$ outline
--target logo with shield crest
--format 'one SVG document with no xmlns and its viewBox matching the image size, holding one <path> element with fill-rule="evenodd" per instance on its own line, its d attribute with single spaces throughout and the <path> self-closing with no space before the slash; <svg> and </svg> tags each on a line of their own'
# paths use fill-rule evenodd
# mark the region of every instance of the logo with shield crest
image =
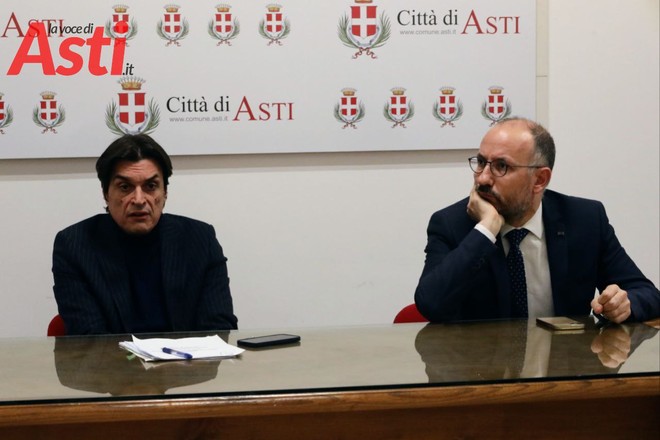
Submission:
<svg viewBox="0 0 660 440">
<path fill-rule="evenodd" d="M 334 112 L 335 118 L 339 121 L 344 123 L 342 129 L 349 128 L 357 129 L 355 124 L 361 121 L 365 115 L 365 108 L 363 103 L 358 98 L 356 94 L 357 90 L 353 88 L 344 88 L 342 91 L 342 97 L 340 98 L 340 102 L 335 105 Z"/>
<path fill-rule="evenodd" d="M 510 102 L 503 93 L 503 87 L 499 86 L 491 86 L 489 89 L 489 94 L 487 98 L 484 102 L 481 110 L 483 117 L 491 121 L 491 126 L 508 117 L 512 111 L 512 107 Z"/>
<path fill-rule="evenodd" d="M 13 112 L 11 108 L 7 103 L 7 102 L 3 100 L 4 94 L 0 91 L 0 134 L 4 134 L 6 133 L 2 130 L 7 128 L 12 123 L 13 119 Z"/>
<path fill-rule="evenodd" d="M 391 90 L 392 94 L 384 108 L 384 116 L 388 121 L 393 122 L 392 128 L 399 127 L 406 128 L 405 122 L 406 122 L 412 119 L 414 115 L 414 105 L 405 94 L 406 89 L 402 87 L 396 87 Z"/>
<path fill-rule="evenodd" d="M 214 18 L 209 23 L 208 28 L 208 32 L 210 36 L 218 41 L 217 45 L 228 44 L 226 45 L 231 46 L 231 40 L 237 37 L 240 32 L 240 25 L 237 19 L 231 14 L 231 5 L 227 4 L 220 4 L 216 6 L 216 12 Z"/>
<path fill-rule="evenodd" d="M 437 120 L 442 121 L 441 127 L 449 126 L 451 127 L 455 127 L 454 123 L 462 117 L 463 113 L 463 106 L 460 100 L 455 93 L 455 88 L 453 87 L 445 86 L 440 89 L 440 94 L 438 98 L 434 103 L 433 108 L 433 115 Z"/>
<path fill-rule="evenodd" d="M 264 19 L 261 20 L 259 28 L 259 32 L 261 36 L 269 40 L 268 46 L 273 44 L 282 45 L 281 40 L 285 38 L 289 35 L 291 28 L 288 18 L 285 18 L 282 10 L 282 6 L 278 4 L 269 4 Z"/>
<path fill-rule="evenodd" d="M 158 126 L 159 122 L 160 110 L 153 98 L 147 103 L 146 94 L 142 89 L 145 80 L 139 77 L 127 76 L 119 79 L 118 82 L 122 87 L 122 91 L 118 93 L 118 104 L 114 100 L 107 106 L 105 119 L 107 127 L 116 135 L 131 134 L 150 133 Z"/>
<path fill-rule="evenodd" d="M 127 41 L 135 37 L 138 30 L 137 24 L 133 18 L 131 18 L 128 12 L 129 7 L 126 5 L 121 4 L 113 6 L 114 12 L 110 20 L 107 21 L 105 27 L 105 32 L 107 36 L 116 39 L 123 39 Z"/>
<path fill-rule="evenodd" d="M 56 98 L 55 100 L 56 93 L 51 91 L 45 91 L 41 93 L 41 99 L 38 106 L 33 109 L 33 122 L 37 125 L 43 128 L 42 134 L 49 132 L 56 134 L 57 132 L 55 128 L 61 126 L 65 120 L 65 109 L 60 105 L 59 107 Z"/>
<path fill-rule="evenodd" d="M 176 46 L 180 46 L 179 40 L 181 40 L 187 36 L 189 32 L 189 26 L 187 21 L 179 11 L 181 7 L 178 5 L 170 4 L 165 6 L 165 12 L 163 18 L 159 22 L 157 28 L 157 32 L 160 37 L 161 38 L 168 41 L 167 46 L 173 45 Z"/>
<path fill-rule="evenodd" d="M 391 33 L 391 26 L 389 18 L 382 12 L 378 18 L 378 6 L 372 4 L 372 0 L 355 0 L 355 5 L 351 6 L 350 16 L 346 14 L 341 18 L 338 27 L 338 37 L 345 46 L 358 50 L 354 54 L 352 58 L 355 59 L 363 55 L 376 59 L 377 57 L 373 49 L 383 46 L 389 40 Z"/>
</svg>

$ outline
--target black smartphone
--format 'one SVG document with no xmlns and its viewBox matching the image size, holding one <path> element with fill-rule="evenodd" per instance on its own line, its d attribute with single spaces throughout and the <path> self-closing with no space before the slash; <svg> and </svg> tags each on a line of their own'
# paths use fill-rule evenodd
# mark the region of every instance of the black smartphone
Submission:
<svg viewBox="0 0 660 440">
<path fill-rule="evenodd" d="M 245 338 L 237 340 L 237 344 L 238 346 L 254 348 L 266 347 L 280 345 L 295 343 L 300 341 L 300 336 L 289 334 L 273 334 L 273 335 Z"/>
</svg>

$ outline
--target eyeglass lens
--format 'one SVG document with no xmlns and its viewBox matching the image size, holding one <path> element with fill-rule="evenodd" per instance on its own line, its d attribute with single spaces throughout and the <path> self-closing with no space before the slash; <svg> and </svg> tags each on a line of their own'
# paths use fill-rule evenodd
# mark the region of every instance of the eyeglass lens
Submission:
<svg viewBox="0 0 660 440">
<path fill-rule="evenodd" d="M 502 176 L 507 173 L 508 166 L 505 161 L 501 160 L 488 161 L 480 157 L 473 157 L 469 159 L 469 163 L 472 169 L 476 173 L 482 173 L 487 165 L 490 164 L 491 170 L 492 173 L 497 176 Z"/>
</svg>

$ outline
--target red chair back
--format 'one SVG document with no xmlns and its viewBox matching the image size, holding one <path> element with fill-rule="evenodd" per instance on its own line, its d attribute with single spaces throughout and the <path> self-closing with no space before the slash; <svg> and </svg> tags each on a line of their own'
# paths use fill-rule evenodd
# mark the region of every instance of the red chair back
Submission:
<svg viewBox="0 0 660 440">
<path fill-rule="evenodd" d="M 48 326 L 47 331 L 47 336 L 66 336 L 66 329 L 63 320 L 59 314 L 56 314 L 51 320 Z"/>
<path fill-rule="evenodd" d="M 418 310 L 415 304 L 410 304 L 397 313 L 394 319 L 394 324 L 403 323 L 429 322 Z"/>
</svg>

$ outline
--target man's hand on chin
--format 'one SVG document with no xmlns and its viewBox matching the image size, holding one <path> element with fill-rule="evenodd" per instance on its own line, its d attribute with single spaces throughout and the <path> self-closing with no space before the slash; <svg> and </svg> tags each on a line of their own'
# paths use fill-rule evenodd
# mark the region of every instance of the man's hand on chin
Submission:
<svg viewBox="0 0 660 440">
<path fill-rule="evenodd" d="M 470 217 L 486 228 L 496 237 L 501 228 L 504 223 L 504 219 L 492 204 L 482 198 L 477 191 L 477 184 L 472 187 L 467 208 L 467 212 Z"/>
</svg>

